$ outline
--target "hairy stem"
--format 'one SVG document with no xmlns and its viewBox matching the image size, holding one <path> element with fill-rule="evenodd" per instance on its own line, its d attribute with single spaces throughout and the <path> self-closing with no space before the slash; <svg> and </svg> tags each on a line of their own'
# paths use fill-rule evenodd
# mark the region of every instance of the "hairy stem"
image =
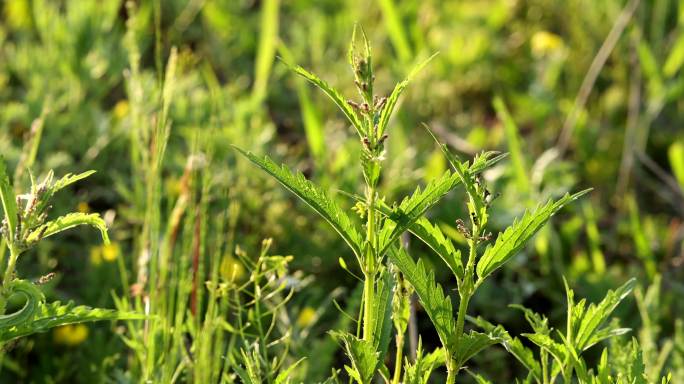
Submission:
<svg viewBox="0 0 684 384">
<path fill-rule="evenodd" d="M 450 357 L 447 363 L 447 379 L 446 383 L 449 384 L 455 384 L 456 382 L 456 378 L 458 371 L 458 367 L 454 366 L 456 365 Z"/>
<path fill-rule="evenodd" d="M 375 265 L 375 235 L 375 214 L 374 210 L 375 186 L 369 186 L 369 191 L 367 199 L 368 210 L 367 233 L 367 241 L 369 242 L 370 248 L 366 255 L 364 277 L 364 305 L 363 328 L 363 336 L 364 340 L 373 340 L 373 311 L 372 311 L 374 300 L 374 283 L 376 266 Z"/>
<path fill-rule="evenodd" d="M 374 299 L 374 285 L 373 278 L 370 274 L 366 274 L 364 282 L 364 303 L 363 326 L 363 339 L 368 341 L 372 340 L 373 336 L 372 317 L 372 307 Z"/>
</svg>

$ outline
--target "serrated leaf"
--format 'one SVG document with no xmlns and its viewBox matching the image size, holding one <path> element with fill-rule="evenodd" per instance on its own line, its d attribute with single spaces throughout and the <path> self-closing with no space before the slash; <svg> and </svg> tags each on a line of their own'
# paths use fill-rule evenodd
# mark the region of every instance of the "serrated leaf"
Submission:
<svg viewBox="0 0 684 384">
<path fill-rule="evenodd" d="M 456 249 L 450 239 L 446 237 L 438 226 L 432 224 L 426 217 L 421 217 L 407 229 L 432 249 L 447 265 L 455 276 L 462 280 L 464 274 L 464 269 L 460 250 Z"/>
<path fill-rule="evenodd" d="M 472 331 L 463 334 L 458 340 L 458 344 L 456 347 L 454 358 L 458 367 L 463 367 L 466 362 L 471 358 L 486 348 L 504 341 L 503 335 L 506 333 L 501 327 L 496 327 L 488 333 L 483 333 Z"/>
<path fill-rule="evenodd" d="M 480 259 L 477 264 L 477 269 L 478 279 L 482 280 L 518 253 L 527 243 L 544 225 L 552 216 L 568 203 L 577 199 L 590 191 L 589 189 L 571 195 L 567 194 L 563 197 L 555 202 L 551 201 L 542 206 L 538 206 L 534 211 L 526 212 L 523 217 L 517 220 L 508 228 L 504 232 L 499 234 L 493 246 L 489 245 Z"/>
<path fill-rule="evenodd" d="M 537 334 L 521 334 L 532 342 L 548 352 L 558 361 L 561 365 L 565 363 L 567 352 L 565 346 L 553 340 L 549 335 Z"/>
<path fill-rule="evenodd" d="M 452 351 L 456 327 L 451 299 L 445 295 L 441 286 L 435 281 L 434 272 L 427 270 L 421 259 L 416 264 L 404 250 L 394 247 L 390 249 L 389 256 L 392 263 L 397 266 L 404 275 L 406 279 L 414 288 L 423 306 L 431 320 L 439 336 L 443 346 Z"/>
<path fill-rule="evenodd" d="M 481 152 L 474 157 L 472 165 L 467 161 L 461 161 L 458 156 L 454 154 L 450 151 L 445 143 L 441 143 L 428 126 L 424 124 L 424 127 L 437 144 L 458 176 L 471 200 L 473 202 L 477 203 L 477 210 L 482 210 L 481 214 L 485 215 L 482 199 L 476 191 L 476 182 L 475 178 L 476 174 L 489 167 L 497 162 L 507 156 L 507 154 L 490 151 Z"/>
<path fill-rule="evenodd" d="M 398 100 L 406 87 L 419 71 L 420 72 L 438 53 L 436 53 L 413 68 L 409 74 L 404 80 L 397 84 L 388 98 L 382 110 L 377 124 L 378 128 L 378 137 L 382 136 L 385 131 Z"/>
<path fill-rule="evenodd" d="M 608 319 L 617 306 L 626 296 L 630 294 L 636 284 L 636 279 L 632 278 L 617 289 L 609 291 L 601 302 L 597 304 L 591 304 L 583 311 L 582 316 L 573 321 L 573 342 L 574 346 L 579 352 L 587 349 L 604 339 L 614 336 L 626 333 L 629 329 L 620 328 L 615 325 L 611 325 L 601 328 Z"/>
<path fill-rule="evenodd" d="M 419 186 L 412 195 L 403 199 L 401 203 L 396 207 L 394 207 L 388 217 L 391 220 L 386 220 L 384 225 L 379 234 L 379 254 L 383 255 L 398 237 L 405 231 L 431 207 L 435 204 L 458 184 L 458 176 L 448 171 L 439 178 L 428 183 L 423 190 Z"/>
<path fill-rule="evenodd" d="M 362 254 L 362 238 L 358 231 L 354 228 L 350 219 L 324 191 L 305 178 L 300 172 L 294 174 L 285 166 L 279 166 L 275 163 L 267 156 L 262 158 L 237 147 L 233 147 L 254 164 L 269 174 L 281 183 L 284 187 L 288 189 L 312 208 L 330 224 L 340 235 L 354 252 L 357 258 L 360 258 Z"/>
<path fill-rule="evenodd" d="M 286 384 L 290 383 L 290 377 L 289 377 L 292 372 L 301 362 L 305 360 L 305 358 L 301 358 L 294 363 L 289 366 L 278 374 L 274 382 L 274 384 Z"/>
<path fill-rule="evenodd" d="M 408 231 L 412 233 L 437 253 L 447 265 L 456 277 L 462 278 L 464 273 L 460 250 L 456 249 L 451 241 L 442 231 L 438 226 L 433 224 L 426 217 L 421 217 L 408 227 Z M 392 209 L 383 202 L 378 202 L 377 209 L 386 217 L 392 216 Z M 348 195 L 357 201 L 364 202 L 361 197 L 354 195 Z"/>
<path fill-rule="evenodd" d="M 65 175 L 61 178 L 59 180 L 55 181 L 51 188 L 51 193 L 53 194 L 58 191 L 72 184 L 88 177 L 97 172 L 93 170 L 90 170 L 79 174 L 75 174 L 69 173 Z"/>
<path fill-rule="evenodd" d="M 370 384 L 373 377 L 378 366 L 381 362 L 378 354 L 370 341 L 360 339 L 355 336 L 348 333 L 336 332 L 330 332 L 334 337 L 342 342 L 349 358 L 353 366 L 347 368 L 348 373 L 357 380 L 360 384 Z"/>
<path fill-rule="evenodd" d="M 392 323 L 391 319 L 394 282 L 390 273 L 385 268 L 377 282 L 375 302 L 372 308 L 373 312 L 373 333 L 374 337 L 373 342 L 374 349 L 379 353 L 378 359 L 383 362 L 391 340 Z"/>
<path fill-rule="evenodd" d="M 403 199 L 399 206 L 390 208 L 385 204 L 379 203 L 378 210 L 388 218 L 380 232 L 380 239 L 379 254 L 383 255 L 398 237 L 405 231 L 410 229 L 414 222 L 418 220 L 429 208 L 433 206 L 445 195 L 461 182 L 461 178 L 456 174 L 446 171 L 440 178 L 432 181 L 422 190 L 418 187 L 412 195 Z M 497 162 L 505 156 L 494 152 L 484 152 L 474 158 L 473 163 L 467 170 L 472 175 L 478 174 Z M 458 272 L 458 268 L 454 263 L 447 263 Z"/>
<path fill-rule="evenodd" d="M 467 319 L 487 332 L 492 332 L 498 327 L 500 328 L 501 343 L 507 351 L 513 355 L 530 373 L 534 378 L 540 381 L 542 377 L 540 363 L 535 358 L 533 351 L 523 345 L 520 339 L 516 337 L 511 337 L 509 333 L 501 326 L 496 326 L 479 316 L 475 318 L 467 316 Z"/>
<path fill-rule="evenodd" d="M 105 244 L 109 244 L 109 238 L 107 232 L 107 228 L 106 224 L 99 214 L 71 213 L 48 222 L 42 225 L 37 229 L 30 233 L 26 240 L 29 242 L 39 241 L 42 238 L 48 237 L 74 227 L 82 225 L 88 225 L 97 228 L 100 232 L 103 240 Z"/>
<path fill-rule="evenodd" d="M 537 313 L 521 305 L 512 304 L 508 307 L 514 308 L 520 310 L 524 313 L 525 318 L 532 328 L 535 333 L 548 335 L 552 332 L 548 325 L 548 319 L 544 316 Z"/>
<path fill-rule="evenodd" d="M 643 359 L 643 353 L 636 338 L 632 338 L 631 349 L 632 347 L 632 361 L 629 367 L 629 376 L 632 384 L 647 384 L 646 369 Z"/>
<path fill-rule="evenodd" d="M 427 384 L 433 369 L 439 366 L 444 365 L 445 361 L 445 352 L 441 347 L 426 355 L 424 355 L 422 347 L 422 341 L 419 337 L 415 360 L 412 364 L 407 358 L 404 363 L 404 384 Z"/>
<path fill-rule="evenodd" d="M 0 156 L 0 198 L 8 225 L 8 237 L 9 241 L 13 241 L 17 223 L 17 207 L 16 198 L 9 178 L 4 157 Z"/>
<path fill-rule="evenodd" d="M 355 129 L 360 138 L 362 138 L 367 135 L 364 133 L 363 124 L 353 109 L 342 95 L 325 81 L 319 78 L 319 77 L 300 66 L 291 66 L 290 68 L 296 73 L 315 85 L 320 89 L 339 107 Z"/>
<path fill-rule="evenodd" d="M 34 333 L 43 332 L 55 327 L 64 325 L 105 320 L 126 320 L 145 319 L 144 315 L 131 312 L 121 312 L 109 309 L 93 308 L 85 306 L 76 306 L 71 302 L 63 304 L 58 301 L 47 304 L 41 304 L 38 310 L 34 316 L 33 320 L 0 332 L 0 341 L 5 342 L 20 337 L 26 336 Z"/>
</svg>

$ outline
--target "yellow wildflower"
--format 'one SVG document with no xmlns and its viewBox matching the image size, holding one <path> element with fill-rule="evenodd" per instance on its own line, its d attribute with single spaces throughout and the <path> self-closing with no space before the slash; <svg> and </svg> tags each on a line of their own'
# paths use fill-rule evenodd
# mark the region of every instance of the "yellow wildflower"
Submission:
<svg viewBox="0 0 684 384">
<path fill-rule="evenodd" d="M 116 103 L 113 110 L 113 114 L 117 119 L 121 119 L 125 117 L 128 114 L 129 110 L 129 104 L 127 100 L 120 100 L 120 101 Z"/>
<path fill-rule="evenodd" d="M 102 247 L 100 246 L 94 246 L 90 248 L 90 260 L 91 264 L 96 265 L 97 265 L 101 264 L 102 260 Z"/>
<path fill-rule="evenodd" d="M 11 27 L 18 29 L 27 29 L 31 27 L 32 23 L 31 6 L 29 0 L 15 0 L 6 2 L 4 11 L 6 20 Z"/>
<path fill-rule="evenodd" d="M 296 323 L 299 327 L 303 328 L 308 326 L 309 325 L 315 320 L 316 316 L 316 312 L 313 308 L 309 307 L 304 307 L 301 311 L 296 321 Z"/>
<path fill-rule="evenodd" d="M 77 206 L 77 211 L 81 213 L 89 213 L 90 211 L 90 207 L 88 203 L 86 202 L 79 202 Z"/>
<path fill-rule="evenodd" d="M 71 324 L 55 328 L 53 332 L 53 339 L 55 343 L 64 345 L 69 346 L 75 346 L 82 343 L 88 336 L 89 330 L 85 325 L 81 324 Z"/>
<path fill-rule="evenodd" d="M 558 51 L 563 47 L 564 43 L 561 37 L 553 33 L 546 31 L 539 31 L 534 34 L 531 39 L 531 50 L 534 56 L 539 57 L 545 56 Z"/>
<path fill-rule="evenodd" d="M 226 280 L 233 281 L 241 280 L 245 274 L 245 270 L 243 265 L 237 260 L 231 257 L 224 257 L 220 265 L 220 274 L 222 278 Z"/>
<path fill-rule="evenodd" d="M 118 244 L 114 242 L 111 243 L 103 246 L 102 247 L 102 259 L 108 262 L 112 262 L 116 260 L 120 253 L 120 248 Z"/>
</svg>

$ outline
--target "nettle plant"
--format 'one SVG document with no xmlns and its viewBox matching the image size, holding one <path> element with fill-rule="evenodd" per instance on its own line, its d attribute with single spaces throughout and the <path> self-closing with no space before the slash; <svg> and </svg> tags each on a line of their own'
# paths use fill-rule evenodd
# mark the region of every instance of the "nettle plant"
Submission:
<svg viewBox="0 0 684 384">
<path fill-rule="evenodd" d="M 110 320 L 124 318 L 139 318 L 137 314 L 104 309 L 76 306 L 71 302 L 64 304 L 58 301 L 47 304 L 44 294 L 38 286 L 51 278 L 51 274 L 41 277 L 35 282 L 17 277 L 16 266 L 22 254 L 33 247 L 45 238 L 77 226 L 88 225 L 98 229 L 105 243 L 109 242 L 106 224 L 99 214 L 71 213 L 48 221 L 48 214 L 51 207 L 51 199 L 56 192 L 95 173 L 91 171 L 75 175 L 69 174 L 55 181 L 52 171 L 38 184 L 31 176 L 31 188 L 27 193 L 17 195 L 12 187 L 4 160 L 0 156 L 0 198 L 4 213 L 2 222 L 0 248 L 0 265 L 5 264 L 0 291 L 0 348 L 12 340 L 38 332 L 43 332 L 55 327 L 70 324 L 102 320 Z M 21 296 L 24 301 L 21 307 L 7 314 L 14 296 Z"/>
<path fill-rule="evenodd" d="M 527 243 L 551 217 L 567 204 L 586 194 L 586 190 L 543 204 L 524 214 L 493 240 L 487 229 L 489 207 L 494 198 L 479 175 L 506 155 L 495 152 L 483 152 L 470 161 L 463 161 L 449 151 L 445 145 L 440 146 L 453 169 L 399 202 L 390 204 L 377 191 L 385 155 L 384 145 L 388 138 L 388 124 L 400 96 L 411 79 L 432 57 L 412 70 L 407 79 L 397 84 L 388 97 L 380 97 L 374 94 L 371 49 L 366 37 L 362 32 L 363 49 L 356 49 L 356 30 L 349 51 L 349 59 L 361 101 L 349 101 L 323 80 L 299 66 L 294 66 L 292 70 L 318 87 L 340 108 L 358 135 L 362 148 L 361 165 L 365 187 L 365 196 L 349 195 L 358 201 L 354 209 L 366 222 L 361 227 L 323 190 L 298 173 L 276 164 L 268 157 L 262 157 L 237 148 L 246 158 L 273 177 L 310 206 L 336 230 L 353 252 L 363 276 L 363 304 L 360 310 L 356 335 L 339 329 L 330 332 L 344 347 L 351 365 L 345 366 L 347 374 L 358 383 L 370 383 L 379 375 L 388 383 L 427 383 L 433 368 L 447 366 L 447 383 L 454 383 L 459 372 L 472 357 L 487 347 L 497 344 L 511 345 L 510 338 L 502 327 L 486 326 L 483 332 L 464 330 L 469 302 L 479 287 L 499 268 L 524 248 Z M 573 368 L 578 372 L 582 371 L 577 355 L 588 344 L 575 344 L 576 338 L 570 330 L 563 343 L 531 338 L 543 349 L 541 363 L 533 366 L 533 381 L 550 383 L 560 369 L 566 382 L 570 382 Z M 439 337 L 442 347 L 430 353 L 424 353 L 421 347 L 414 362 L 403 358 L 403 340 L 408 316 L 407 301 L 411 290 L 415 290 Z M 467 238 L 468 252 L 464 256 L 437 225 L 430 222 L 424 213 L 460 184 L 467 192 L 468 220 L 457 220 L 458 229 Z M 460 300 L 456 314 L 450 298 L 436 281 L 434 275 L 421 260 L 414 261 L 400 243 L 400 237 L 407 230 L 436 252 L 455 276 Z M 610 327 L 601 327 L 615 305 L 588 307 L 586 312 L 600 312 L 599 316 L 583 324 L 581 309 L 571 313 L 572 327 L 580 327 L 586 338 L 593 341 L 621 333 Z M 395 326 L 397 353 L 392 374 L 384 363 Z M 561 362 L 548 369 L 548 354 Z M 625 296 L 621 293 L 617 294 L 618 301 Z M 577 306 L 584 307 L 584 300 Z"/>
</svg>

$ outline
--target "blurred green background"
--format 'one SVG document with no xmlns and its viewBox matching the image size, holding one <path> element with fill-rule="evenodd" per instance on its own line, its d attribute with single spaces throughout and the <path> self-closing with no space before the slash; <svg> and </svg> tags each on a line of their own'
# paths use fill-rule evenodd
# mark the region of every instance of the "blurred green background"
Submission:
<svg viewBox="0 0 684 384">
<path fill-rule="evenodd" d="M 215 183 L 224 187 L 241 208 L 236 242 L 245 249 L 258 249 L 261 239 L 273 237 L 275 254 L 294 255 L 292 269 L 302 271 L 306 281 L 287 308 L 292 317 L 309 330 L 290 353 L 308 357 L 310 344 L 324 338 L 339 316 L 330 299 L 350 296 L 357 281 L 339 268 L 338 259 L 351 257 L 331 229 L 278 185 L 235 156 L 229 144 L 272 155 L 329 189 L 360 193 L 359 144 L 344 119 L 326 97 L 290 72 L 282 61 L 299 63 L 350 96 L 354 95 L 353 77 L 345 59 L 354 23 L 363 27 L 372 42 L 378 89 L 386 94 L 419 61 L 440 52 L 409 87 L 391 127 L 382 189 L 390 197 L 399 198 L 444 171 L 448 165 L 420 124 L 427 123 L 442 140 L 467 157 L 485 149 L 511 152 L 506 162 L 485 175 L 493 191 L 502 194 L 493 206 L 492 231 L 504 227 L 527 208 L 567 190 L 594 188 L 590 196 L 562 213 L 474 299 L 472 313 L 506 325 L 514 334 L 527 331 L 520 315 L 506 306 L 516 302 L 547 313 L 554 324 L 564 315 L 563 275 L 580 296 L 596 299 L 633 275 L 646 287 L 655 283 L 662 290 L 646 307 L 631 302 L 618 308 L 624 324 L 653 341 L 649 359 L 657 359 L 659 346 L 675 335 L 675 320 L 683 315 L 684 213 L 684 77 L 684 1 L 678 0 L 526 0 L 422 1 L 298 0 L 173 0 L 125 3 L 119 0 L 3 0 L 0 33 L 0 151 L 12 166 L 21 163 L 27 145 L 38 148 L 31 169 L 38 176 L 53 168 L 57 174 L 95 169 L 99 173 L 62 195 L 54 210 L 64 212 L 71 207 L 110 215 L 114 245 L 102 248 L 91 231 L 81 230 L 47 241 L 20 262 L 19 269 L 28 277 L 59 272 L 48 288 L 53 298 L 112 308 L 112 293 L 125 294 L 116 259 L 134 271 L 132 243 L 141 214 L 136 205 L 136 169 L 129 139 L 133 115 L 152 115 L 159 92 L 154 88 L 173 47 L 178 50 L 178 76 L 169 115 L 171 127 L 163 174 L 165 202 L 178 198 L 185 164 L 198 145 L 213 153 L 210 167 Z M 127 352 L 114 327 L 103 324 L 34 336 L 18 342 L 4 359 L 0 382 L 125 382 Z M 429 215 L 462 244 L 453 220 L 464 215 L 463 195 L 456 191 Z M 520 368 L 503 358 L 503 349 L 491 349 L 474 363 L 492 373 L 494 382 L 510 382 Z M 305 382 L 316 381 L 344 360 L 337 350 L 300 375 Z M 145 96 L 128 86 L 133 56 L 138 60 Z M 415 242 L 412 255 L 432 260 L 434 256 Z M 424 343 L 436 346 L 435 335 L 426 327 Z M 681 342 L 671 355 L 684 357 Z M 337 194 L 351 208 L 353 202 Z"/>
</svg>

